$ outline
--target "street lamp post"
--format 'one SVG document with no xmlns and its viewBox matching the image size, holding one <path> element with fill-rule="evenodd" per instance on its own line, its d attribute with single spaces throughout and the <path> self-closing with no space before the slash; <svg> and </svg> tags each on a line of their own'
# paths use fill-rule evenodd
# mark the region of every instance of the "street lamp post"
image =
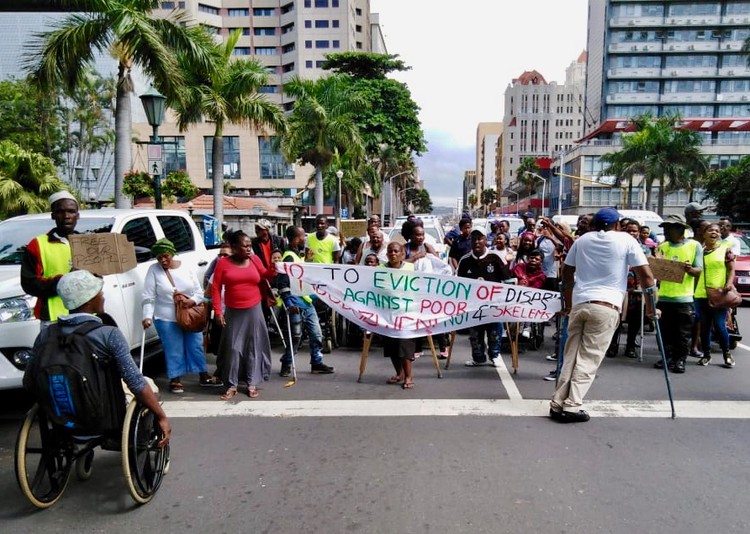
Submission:
<svg viewBox="0 0 750 534">
<path fill-rule="evenodd" d="M 518 211 L 518 206 L 520 199 L 520 194 L 512 190 L 511 186 L 516 182 L 511 182 L 508 188 L 506 188 L 504 192 L 506 197 L 508 197 L 510 193 L 516 196 L 515 204 L 516 206 L 516 214 Z"/>
<path fill-rule="evenodd" d="M 344 174 L 343 170 L 340 169 L 335 172 L 337 179 L 337 218 L 336 216 L 337 223 L 337 227 L 340 232 L 340 223 L 342 215 L 342 208 L 341 185 L 341 181 Z"/>
<path fill-rule="evenodd" d="M 166 97 L 160 93 L 151 85 L 148 91 L 140 96 L 147 119 L 153 130 L 152 140 L 152 144 L 159 145 L 158 129 L 164 118 L 165 105 Z M 156 209 L 162 209 L 161 182 L 161 177 L 159 171 L 154 173 L 154 182 L 155 204 Z M 155 164 L 153 170 L 160 170 Z"/>
<path fill-rule="evenodd" d="M 406 170 L 388 177 L 383 180 L 384 185 L 387 181 L 389 185 L 389 193 L 388 197 L 389 205 L 389 220 L 391 223 L 393 207 L 392 205 L 393 195 L 393 187 L 392 180 L 397 177 L 405 174 L 412 173 L 412 170 Z M 381 197 L 381 224 L 385 225 L 385 205 Z M 381 196 L 382 198 L 382 191 Z"/>
<path fill-rule="evenodd" d="M 539 174 L 529 171 L 525 171 L 525 175 L 526 174 L 530 175 L 542 180 L 543 182 L 542 196 L 541 216 L 544 216 L 545 209 L 545 202 L 546 196 L 545 194 L 546 190 L 546 186 L 547 180 Z"/>
</svg>

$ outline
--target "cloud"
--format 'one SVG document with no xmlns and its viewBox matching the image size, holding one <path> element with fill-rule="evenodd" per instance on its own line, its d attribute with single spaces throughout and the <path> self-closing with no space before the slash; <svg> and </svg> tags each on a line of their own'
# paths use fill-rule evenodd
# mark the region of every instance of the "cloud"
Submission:
<svg viewBox="0 0 750 534">
<path fill-rule="evenodd" d="M 425 187 L 429 193 L 434 206 L 442 206 L 455 207 L 458 199 L 462 197 L 462 187 L 465 171 L 475 169 L 475 150 L 473 145 L 458 144 L 452 133 L 439 130 L 425 130 L 425 136 L 428 142 L 428 152 L 421 157 L 417 159 L 421 179 L 424 180 Z"/>
</svg>

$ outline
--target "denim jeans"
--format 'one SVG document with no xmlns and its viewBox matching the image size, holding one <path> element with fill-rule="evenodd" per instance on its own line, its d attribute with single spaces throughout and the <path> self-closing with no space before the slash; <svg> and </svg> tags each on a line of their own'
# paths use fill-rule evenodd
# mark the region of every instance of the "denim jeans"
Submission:
<svg viewBox="0 0 750 534">
<path fill-rule="evenodd" d="M 704 355 L 710 354 L 710 349 L 713 330 L 717 333 L 717 340 L 723 352 L 729 351 L 729 336 L 726 324 L 728 309 L 722 308 L 710 308 L 707 298 L 699 298 L 695 300 L 700 312 L 701 335 L 702 351 Z"/>
<path fill-rule="evenodd" d="M 494 359 L 499 356 L 498 329 L 496 324 L 492 323 L 470 328 L 470 341 L 472 353 L 472 358 L 475 362 L 482 363 L 487 361 L 487 358 Z M 485 333 L 487 339 L 485 343 Z"/>
<path fill-rule="evenodd" d="M 188 332 L 184 330 L 175 322 L 156 319 L 153 322 L 159 336 L 165 356 L 167 374 L 169 379 L 178 378 L 186 374 L 207 372 L 207 368 L 205 356 L 203 349 L 203 337 L 201 332 Z"/>
<path fill-rule="evenodd" d="M 310 350 L 310 364 L 317 364 L 322 363 L 322 355 L 321 351 L 322 345 L 322 333 L 317 313 L 313 305 L 303 307 L 299 307 L 299 313 L 293 314 L 291 312 L 289 317 L 291 325 L 293 331 L 300 331 L 300 326 L 304 327 L 307 331 Z M 291 365 L 292 361 L 290 343 L 287 338 L 287 347 L 281 358 L 282 365 Z"/>
</svg>

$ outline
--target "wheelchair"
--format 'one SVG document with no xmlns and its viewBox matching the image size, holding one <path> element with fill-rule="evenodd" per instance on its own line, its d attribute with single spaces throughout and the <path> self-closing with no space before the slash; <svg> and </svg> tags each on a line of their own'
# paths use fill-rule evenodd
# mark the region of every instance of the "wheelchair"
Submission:
<svg viewBox="0 0 750 534">
<path fill-rule="evenodd" d="M 132 498 L 139 504 L 149 503 L 158 490 L 169 466 L 169 445 L 159 449 L 161 433 L 153 413 L 136 400 L 132 400 L 125 409 L 124 419 L 121 429 L 99 433 L 80 430 L 72 430 L 52 423 L 39 404 L 35 404 L 28 412 L 18 434 L 15 450 L 15 472 L 17 481 L 23 493 L 34 506 L 41 509 L 49 508 L 60 499 L 67 485 L 74 466 L 77 478 L 82 481 L 88 480 L 92 473 L 94 452 L 97 447 L 121 452 L 121 464 Z"/>
</svg>

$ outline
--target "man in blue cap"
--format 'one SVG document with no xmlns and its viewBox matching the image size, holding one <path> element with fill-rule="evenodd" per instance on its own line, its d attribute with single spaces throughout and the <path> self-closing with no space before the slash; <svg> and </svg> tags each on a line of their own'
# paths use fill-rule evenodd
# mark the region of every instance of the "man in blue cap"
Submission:
<svg viewBox="0 0 750 534">
<path fill-rule="evenodd" d="M 627 286 L 628 269 L 632 266 L 643 288 L 654 287 L 655 281 L 646 258 L 638 242 L 625 232 L 619 232 L 620 213 L 612 208 L 604 208 L 595 214 L 592 221 L 593 229 L 575 241 L 565 259 L 563 271 L 564 314 L 569 315 L 563 365 L 556 390 L 550 403 L 550 418 L 562 423 L 585 422 L 589 420 L 589 414 L 581 408 L 584 397 L 591 385 L 620 318 L 620 312 Z M 649 301 L 646 312 L 651 317 L 654 312 Z"/>
</svg>

